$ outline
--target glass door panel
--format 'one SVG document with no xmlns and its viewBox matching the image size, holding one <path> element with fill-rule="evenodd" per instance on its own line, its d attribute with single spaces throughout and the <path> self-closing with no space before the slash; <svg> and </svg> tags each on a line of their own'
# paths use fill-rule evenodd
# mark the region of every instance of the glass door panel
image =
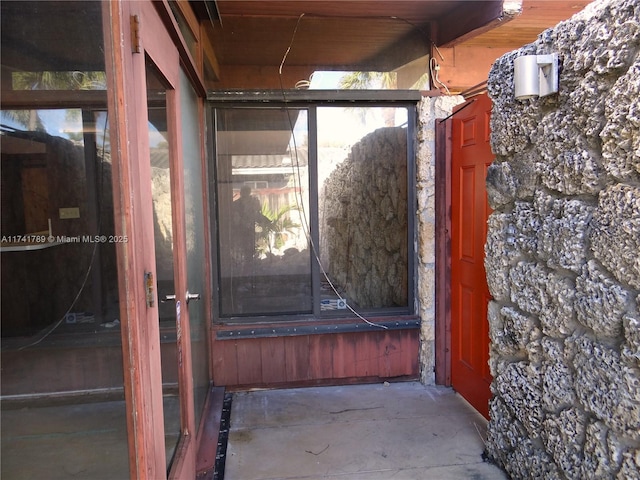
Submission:
<svg viewBox="0 0 640 480">
<path fill-rule="evenodd" d="M 207 351 L 207 335 L 206 312 L 204 299 L 197 299 L 196 295 L 204 295 L 209 289 L 206 284 L 206 271 L 207 267 L 205 243 L 203 175 L 201 156 L 201 145 L 198 98 L 186 75 L 180 70 L 180 98 L 182 129 L 182 145 L 184 178 L 186 238 L 187 258 L 187 285 L 193 297 L 188 303 L 193 377 L 195 420 L 195 428 L 198 429 L 209 385 L 209 375 Z"/>
<path fill-rule="evenodd" d="M 0 8 L 2 23 L 0 82 L 2 109 L 0 116 L 0 210 L 1 218 L 0 267 L 1 399 L 0 478 L 80 478 L 129 478 L 129 466 L 121 325 L 116 246 L 128 240 L 114 235 L 114 199 L 120 195 L 118 182 L 113 189 L 112 164 L 119 152 L 112 151 L 108 117 L 115 115 L 107 107 L 105 51 L 101 2 L 23 2 L 1 1 Z"/>
<path fill-rule="evenodd" d="M 122 348 L 119 316 L 111 173 L 111 151 L 105 111 L 76 108 L 6 110 L 0 112 L 2 208 L 2 241 L 0 247 L 2 278 L 2 436 L 1 440 L 2 478 L 67 478 L 72 473 L 100 479 L 100 472 L 109 471 L 119 477 L 126 477 L 129 471 L 123 381 Z M 64 432 L 65 442 L 55 440 Z M 24 399 L 19 402 L 11 401 L 12 397 Z"/>
<path fill-rule="evenodd" d="M 157 285 L 159 302 L 160 340 L 162 371 L 165 441 L 167 466 L 170 465 L 180 437 L 180 403 L 176 354 L 176 312 L 174 274 L 173 227 L 173 213 L 170 159 L 170 144 L 172 140 L 168 132 L 166 95 L 168 88 L 165 80 L 151 61 L 147 58 L 146 71 L 148 121 L 153 206 Z"/>
</svg>

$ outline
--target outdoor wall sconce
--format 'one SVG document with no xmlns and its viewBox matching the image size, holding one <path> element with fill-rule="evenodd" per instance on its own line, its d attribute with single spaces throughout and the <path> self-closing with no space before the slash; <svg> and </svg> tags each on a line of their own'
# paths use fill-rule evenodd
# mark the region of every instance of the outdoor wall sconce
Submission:
<svg viewBox="0 0 640 480">
<path fill-rule="evenodd" d="M 515 58 L 514 63 L 514 72 L 515 98 L 518 100 L 524 100 L 537 97 L 543 97 L 558 92 L 559 85 L 558 64 L 558 53 L 543 55 L 526 55 Z"/>
</svg>

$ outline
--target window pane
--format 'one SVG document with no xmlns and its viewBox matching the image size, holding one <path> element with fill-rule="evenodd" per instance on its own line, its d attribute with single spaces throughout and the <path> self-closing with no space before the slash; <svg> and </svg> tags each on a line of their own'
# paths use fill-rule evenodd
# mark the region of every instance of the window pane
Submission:
<svg viewBox="0 0 640 480">
<path fill-rule="evenodd" d="M 106 111 L 62 108 L 53 110 L 5 110 L 1 112 L 2 241 L 1 246 L 2 304 L 3 395 L 23 396 L 25 403 L 17 410 L 3 400 L 2 471 L 9 479 L 15 472 L 31 477 L 40 477 L 44 468 L 47 478 L 61 478 L 71 469 L 79 469 L 91 476 L 107 469 L 120 476 L 128 475 L 127 433 L 126 429 L 115 241 L 125 241 L 114 236 L 111 155 Z M 63 421 L 68 441 L 51 440 L 58 434 L 55 424 Z M 97 457 L 87 453 L 101 448 L 110 454 Z M 34 401 L 33 408 L 23 408 L 30 400 Z M 33 427 L 38 423 L 47 426 L 43 429 Z M 34 461 L 25 462 L 25 454 Z M 59 401 L 45 399 L 59 397 Z"/>
<path fill-rule="evenodd" d="M 185 73 L 181 69 L 180 80 L 180 97 L 182 129 L 183 135 L 182 144 L 185 190 L 185 207 L 188 285 L 190 293 L 201 294 L 202 300 L 190 302 L 188 306 L 193 376 L 195 424 L 197 428 L 200 424 L 209 384 L 207 337 L 207 318 L 204 298 L 210 288 L 206 281 L 207 275 L 205 233 L 205 215 L 203 201 L 204 194 L 202 181 L 201 142 L 199 118 L 198 98 Z"/>
<path fill-rule="evenodd" d="M 167 92 L 169 88 L 155 65 L 148 56 L 146 62 L 146 70 L 148 129 L 148 138 L 150 150 L 151 185 L 154 227 L 155 254 L 158 296 L 161 300 L 158 307 L 160 326 L 160 339 L 161 349 L 171 351 L 175 345 L 177 336 L 176 317 L 176 304 L 172 301 L 161 301 L 169 295 L 175 295 L 174 268 L 174 247 L 172 189 L 171 146 L 173 139 L 169 132 L 168 119 Z M 181 405 L 175 357 L 161 355 L 165 447 L 168 470 L 174 457 L 181 434 L 180 415 Z"/>
<path fill-rule="evenodd" d="M 318 169 L 320 250 L 321 262 L 326 275 L 322 280 L 321 310 L 326 312 L 351 307 L 357 310 L 408 306 L 407 129 L 407 109 L 391 107 L 369 108 L 349 108 L 327 107 L 318 109 Z"/>
<path fill-rule="evenodd" d="M 217 114 L 216 162 L 218 223 L 220 309 L 221 317 L 311 312 L 312 306 L 310 249 L 308 244 L 309 178 L 307 110 L 289 109 L 218 109 Z"/>
<path fill-rule="evenodd" d="M 313 72 L 308 82 L 302 82 L 298 84 L 298 88 L 308 88 L 314 90 L 332 89 L 351 90 L 385 90 L 408 89 L 428 89 L 429 85 L 428 66 L 427 68 L 428 57 L 425 56 L 410 65 L 395 71 L 335 71 L 317 70 Z"/>
<path fill-rule="evenodd" d="M 169 4 L 173 14 L 191 55 L 194 60 L 197 60 L 197 47 L 198 47 L 196 39 L 189 26 L 189 25 L 176 1 L 170 1 Z"/>
<path fill-rule="evenodd" d="M 0 115 L 0 160 L 2 239 L 0 246 L 2 362 L 2 399 L 1 478 L 101 478 L 107 473 L 113 478 L 129 478 L 129 464 L 119 308 L 116 243 L 127 239 L 114 237 L 114 209 L 112 183 L 112 154 L 109 136 L 102 23 L 100 2 L 0 1 L 2 111 Z"/>
</svg>

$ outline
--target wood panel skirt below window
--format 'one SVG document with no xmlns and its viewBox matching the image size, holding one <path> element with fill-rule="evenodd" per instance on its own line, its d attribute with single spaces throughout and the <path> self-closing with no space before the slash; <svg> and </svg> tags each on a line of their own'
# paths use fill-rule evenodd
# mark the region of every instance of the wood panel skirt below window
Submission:
<svg viewBox="0 0 640 480">
<path fill-rule="evenodd" d="M 375 329 L 363 331 L 344 331 L 333 333 L 290 334 L 269 336 L 231 335 L 228 327 L 220 326 L 214 328 L 212 352 L 214 384 L 232 389 L 290 387 L 311 385 L 360 383 L 389 380 L 414 380 L 419 378 L 419 328 L 393 329 Z"/>
</svg>

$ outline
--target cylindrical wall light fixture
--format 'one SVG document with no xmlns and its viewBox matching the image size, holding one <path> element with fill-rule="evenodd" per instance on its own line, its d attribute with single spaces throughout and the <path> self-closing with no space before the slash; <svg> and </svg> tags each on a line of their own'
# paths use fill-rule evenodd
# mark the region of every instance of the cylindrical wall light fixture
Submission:
<svg viewBox="0 0 640 480">
<path fill-rule="evenodd" d="M 558 54 L 548 54 L 544 55 L 526 55 L 518 57 L 514 59 L 514 82 L 515 98 L 519 100 L 524 100 L 537 97 L 543 97 L 558 92 L 559 88 L 559 63 Z"/>
<path fill-rule="evenodd" d="M 537 55 L 526 55 L 515 58 L 514 63 L 514 76 L 515 98 L 519 100 L 523 100 L 539 96 L 539 77 L 538 70 Z"/>
</svg>

